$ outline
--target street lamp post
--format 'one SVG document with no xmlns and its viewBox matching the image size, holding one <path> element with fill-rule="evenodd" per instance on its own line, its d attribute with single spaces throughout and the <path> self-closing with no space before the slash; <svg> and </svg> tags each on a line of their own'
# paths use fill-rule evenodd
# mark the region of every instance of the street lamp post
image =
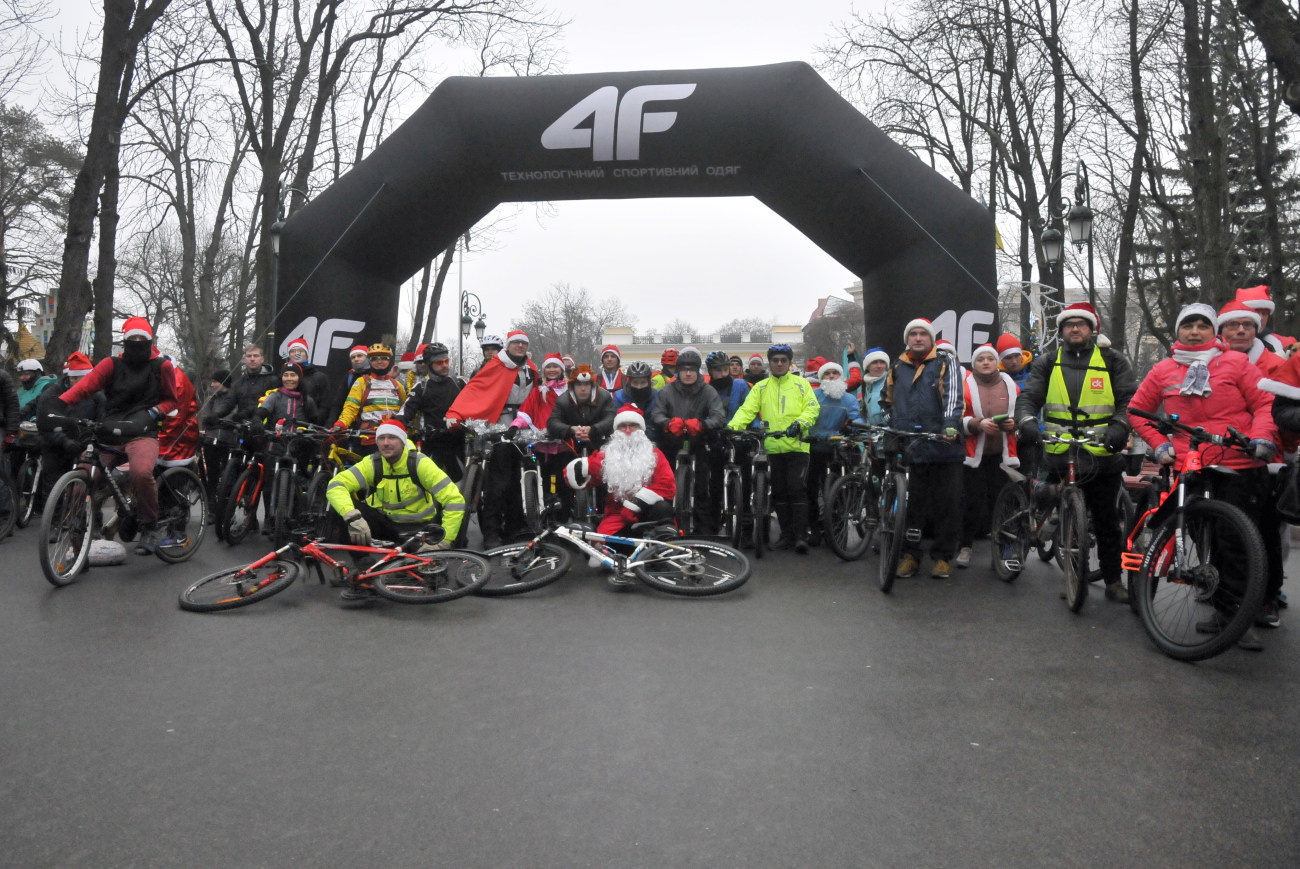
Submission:
<svg viewBox="0 0 1300 869">
<path fill-rule="evenodd" d="M 1086 166 L 1080 159 L 1076 172 L 1064 174 L 1057 184 L 1067 175 L 1075 177 L 1074 202 L 1065 216 L 1070 240 L 1078 250 L 1086 245 L 1088 261 L 1088 303 L 1096 308 L 1096 299 L 1092 231 L 1094 216 L 1090 203 L 1090 188 Z M 1061 232 L 1053 227 L 1048 227 L 1040 237 L 1044 259 L 1051 267 L 1056 265 L 1062 260 L 1065 239 Z M 1059 218 L 1059 211 L 1069 201 L 1062 199 L 1054 208 L 1058 213 L 1053 215 L 1053 219 Z"/>
<path fill-rule="evenodd" d="M 280 182 L 279 187 L 277 220 L 269 227 L 272 256 L 269 307 L 266 336 L 267 336 L 266 350 L 269 359 L 278 357 L 276 342 L 275 321 L 278 311 L 278 289 L 281 236 L 285 227 L 286 219 L 286 197 L 291 192 L 299 192 L 305 197 L 306 193 Z"/>
<path fill-rule="evenodd" d="M 460 322 L 459 365 L 459 372 L 463 377 L 465 369 L 465 363 L 463 350 L 464 342 L 468 337 L 471 329 L 475 332 L 477 339 L 481 342 L 486 330 L 486 321 L 481 301 L 477 295 L 465 291 L 463 281 L 464 255 L 462 255 L 458 271 L 458 291 L 461 314 Z M 463 245 L 463 251 L 468 252 L 469 234 L 467 231 L 458 241 L 458 245 Z"/>
</svg>

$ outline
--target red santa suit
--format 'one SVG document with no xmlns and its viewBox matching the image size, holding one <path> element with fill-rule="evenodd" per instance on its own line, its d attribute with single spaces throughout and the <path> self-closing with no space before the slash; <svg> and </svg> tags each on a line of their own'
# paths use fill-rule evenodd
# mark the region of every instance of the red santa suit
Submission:
<svg viewBox="0 0 1300 869">
<path fill-rule="evenodd" d="M 638 466 L 626 468 L 612 468 L 607 460 L 610 448 L 617 450 L 619 445 L 613 442 L 589 457 L 576 459 L 566 466 L 565 479 L 573 489 L 582 489 L 594 484 L 605 484 L 608 489 L 603 518 L 596 531 L 602 534 L 618 534 L 641 519 L 647 509 L 663 502 L 672 503 L 676 493 L 675 475 L 662 452 L 646 439 L 645 444 L 649 446 L 644 455 L 637 458 Z M 614 439 L 638 436 L 645 438 L 644 418 L 638 409 L 629 405 L 616 414 Z M 617 430 L 620 423 L 634 418 L 639 422 L 640 431 L 630 435 Z"/>
<path fill-rule="evenodd" d="M 173 389 L 177 399 L 177 408 L 161 418 L 158 435 L 159 445 L 158 465 L 167 466 L 189 465 L 195 460 L 200 439 L 197 415 L 198 407 L 195 388 L 186 374 L 174 365 L 171 369 L 173 377 Z"/>
</svg>

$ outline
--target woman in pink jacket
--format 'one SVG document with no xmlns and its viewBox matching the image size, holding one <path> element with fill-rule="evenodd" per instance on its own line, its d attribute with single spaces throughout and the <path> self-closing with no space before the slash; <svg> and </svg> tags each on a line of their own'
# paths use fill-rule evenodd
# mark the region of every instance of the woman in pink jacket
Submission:
<svg viewBox="0 0 1300 869">
<path fill-rule="evenodd" d="M 1198 303 L 1187 306 L 1179 313 L 1170 357 L 1156 364 L 1143 380 L 1128 408 L 1155 414 L 1162 407 L 1184 424 L 1203 427 L 1212 434 L 1227 434 L 1230 426 L 1250 437 L 1251 454 L 1210 446 L 1202 449 L 1205 466 L 1220 465 L 1237 473 L 1215 475 L 1214 498 L 1237 505 L 1260 526 L 1268 554 L 1269 594 L 1257 624 L 1266 624 L 1269 606 L 1276 607 L 1276 595 L 1281 585 L 1280 537 L 1271 495 L 1271 480 L 1266 464 L 1275 454 L 1278 435 L 1272 412 L 1273 396 L 1259 387 L 1262 374 L 1244 353 L 1230 350 L 1216 335 L 1217 313 L 1208 305 Z M 1130 415 L 1132 427 L 1154 451 L 1155 461 L 1181 469 L 1189 450 L 1188 436 L 1177 432 L 1171 442 L 1148 421 Z M 1253 650 L 1263 649 L 1257 637 L 1249 630 L 1238 645 Z"/>
</svg>

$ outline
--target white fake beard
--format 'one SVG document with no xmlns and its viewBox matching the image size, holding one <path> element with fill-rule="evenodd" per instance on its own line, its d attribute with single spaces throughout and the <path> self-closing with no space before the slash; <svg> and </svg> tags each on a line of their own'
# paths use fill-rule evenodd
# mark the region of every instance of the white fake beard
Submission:
<svg viewBox="0 0 1300 869">
<path fill-rule="evenodd" d="M 615 431 L 604 449 L 604 459 L 602 468 L 603 481 L 612 493 L 620 500 L 628 499 L 647 484 L 652 476 L 656 465 L 655 448 L 643 430 L 637 429 L 628 433 Z"/>
<path fill-rule="evenodd" d="M 822 380 L 821 385 L 821 389 L 826 396 L 831 399 L 837 401 L 845 395 L 847 391 L 847 381 L 842 379 L 836 379 L 829 381 Z"/>
</svg>

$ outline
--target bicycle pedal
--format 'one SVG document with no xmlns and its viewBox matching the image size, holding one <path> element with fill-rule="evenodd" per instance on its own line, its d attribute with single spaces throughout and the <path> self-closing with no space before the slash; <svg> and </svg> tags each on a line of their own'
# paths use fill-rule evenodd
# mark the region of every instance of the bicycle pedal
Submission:
<svg viewBox="0 0 1300 869">
<path fill-rule="evenodd" d="M 922 539 L 921 529 L 913 528 L 908 528 L 905 534 L 906 541 L 913 544 L 920 543 Z"/>
<path fill-rule="evenodd" d="M 1016 559 L 1008 559 L 1003 561 L 1003 565 L 1008 572 L 1017 573 L 1022 572 L 1022 564 L 1020 560 Z"/>
</svg>

